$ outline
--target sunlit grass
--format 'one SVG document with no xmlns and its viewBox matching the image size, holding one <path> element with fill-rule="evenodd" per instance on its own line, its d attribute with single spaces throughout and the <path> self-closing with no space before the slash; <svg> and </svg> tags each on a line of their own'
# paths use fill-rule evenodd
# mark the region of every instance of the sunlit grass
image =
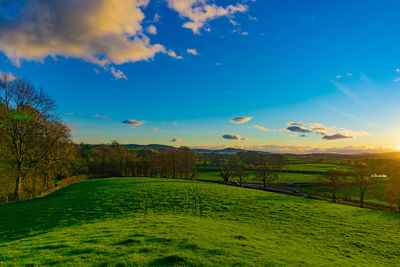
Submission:
<svg viewBox="0 0 400 267">
<path fill-rule="evenodd" d="M 278 266 L 282 265 L 305 266 L 315 265 L 324 266 L 395 266 L 400 260 L 399 246 L 400 216 L 396 214 L 358 208 L 261 191 L 201 182 L 143 178 L 120 178 L 115 179 L 89 180 L 66 187 L 42 199 L 4 206 L 0 206 L 0 265 L 96 265 L 125 266 L 129 265 L 190 266 L 220 266 L 235 265 L 248 266 L 263 265 Z"/>
</svg>

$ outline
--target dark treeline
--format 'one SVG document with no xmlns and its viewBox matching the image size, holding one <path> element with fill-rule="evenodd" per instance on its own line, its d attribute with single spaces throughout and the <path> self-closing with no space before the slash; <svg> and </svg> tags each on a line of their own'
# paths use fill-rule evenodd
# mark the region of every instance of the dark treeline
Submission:
<svg viewBox="0 0 400 267">
<path fill-rule="evenodd" d="M 196 155 L 189 147 L 181 147 L 177 149 L 156 150 L 146 149 L 140 149 L 134 150 L 114 142 L 109 145 L 92 145 L 82 144 L 77 147 L 78 153 L 85 164 L 81 172 L 87 173 L 92 176 L 101 177 L 127 177 L 136 176 L 185 179 L 193 179 L 195 175 L 194 165 L 195 166 Z"/>
</svg>

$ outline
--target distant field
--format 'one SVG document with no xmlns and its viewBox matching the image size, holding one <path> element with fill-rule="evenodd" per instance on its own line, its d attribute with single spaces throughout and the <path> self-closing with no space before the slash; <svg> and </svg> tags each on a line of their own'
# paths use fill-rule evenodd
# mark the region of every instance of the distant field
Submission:
<svg viewBox="0 0 400 267">
<path fill-rule="evenodd" d="M 386 181 L 378 183 L 371 188 L 368 192 L 365 198 L 366 201 L 381 204 L 388 204 L 384 199 L 384 194 L 387 183 Z M 348 198 L 355 200 L 359 200 L 360 195 L 359 188 L 353 185 L 347 185 L 339 188 L 337 196 L 342 199 Z M 308 191 L 313 192 L 329 193 L 328 188 L 323 186 L 308 186 L 304 187 L 297 187 L 297 188 Z"/>
<path fill-rule="evenodd" d="M 331 169 L 346 170 L 350 170 L 350 167 L 341 165 L 339 164 L 335 164 L 311 163 L 307 163 L 305 164 L 293 164 L 287 165 L 287 170 L 296 171 L 309 171 L 322 172 L 326 172 L 330 170 Z"/>
<path fill-rule="evenodd" d="M 321 174 L 296 173 L 281 172 L 279 175 L 278 180 L 275 181 L 275 183 L 306 183 L 317 182 L 319 177 L 321 177 Z M 221 181 L 223 181 L 218 172 L 198 172 L 196 179 L 198 180 Z M 249 172 L 249 177 L 244 180 L 244 182 L 253 183 L 260 183 L 262 182 L 260 178 L 257 178 L 254 171 Z M 235 181 L 239 180 L 235 177 L 231 177 L 230 181 Z"/>
<path fill-rule="evenodd" d="M 162 266 L 280 266 L 285 265 L 302 266 L 396 266 L 400 261 L 399 245 L 400 215 L 396 214 L 358 208 L 280 194 L 203 182 L 144 178 L 117 178 L 109 179 L 87 180 L 64 188 L 42 199 L 9 205 L 0 206 L 0 265 L 11 266 L 19 265 L 95 266 L 141 266 L 145 265 Z"/>
</svg>

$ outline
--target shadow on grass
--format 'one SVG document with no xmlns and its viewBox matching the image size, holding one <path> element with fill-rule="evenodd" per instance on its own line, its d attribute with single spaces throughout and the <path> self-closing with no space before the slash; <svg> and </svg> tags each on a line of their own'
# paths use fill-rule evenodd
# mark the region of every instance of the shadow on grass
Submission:
<svg viewBox="0 0 400 267">
<path fill-rule="evenodd" d="M 148 265 L 153 266 L 194 266 L 193 264 L 188 261 L 184 258 L 180 256 L 176 255 L 171 255 L 169 256 L 161 257 L 153 261 Z"/>
</svg>

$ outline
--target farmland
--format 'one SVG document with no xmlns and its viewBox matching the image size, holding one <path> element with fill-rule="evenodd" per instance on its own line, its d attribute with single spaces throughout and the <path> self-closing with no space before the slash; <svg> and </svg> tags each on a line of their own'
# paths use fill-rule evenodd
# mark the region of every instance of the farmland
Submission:
<svg viewBox="0 0 400 267">
<path fill-rule="evenodd" d="M 0 212 L 5 220 L 0 220 L 0 262 L 6 265 L 98 265 L 153 265 L 166 266 L 217 265 L 221 266 L 232 265 L 305 265 L 326 265 L 389 266 L 398 263 L 400 259 L 399 247 L 400 215 L 396 214 L 358 208 L 261 191 L 201 182 L 150 178 L 115 178 L 90 180 L 68 186 L 42 199 L 0 206 Z"/>
</svg>

